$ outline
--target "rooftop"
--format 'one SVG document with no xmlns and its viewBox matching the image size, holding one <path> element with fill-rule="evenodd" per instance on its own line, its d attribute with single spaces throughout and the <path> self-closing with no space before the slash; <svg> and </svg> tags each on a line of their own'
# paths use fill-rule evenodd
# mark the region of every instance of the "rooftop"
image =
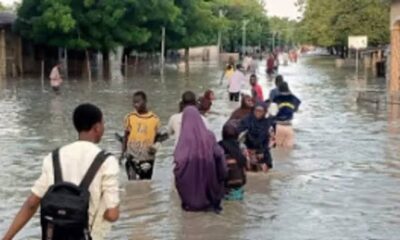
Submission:
<svg viewBox="0 0 400 240">
<path fill-rule="evenodd" d="M 14 23 L 17 18 L 16 14 L 15 14 L 11 12 L 3 11 L 5 12 L 0 12 L 0 26 L 11 25 Z"/>
</svg>

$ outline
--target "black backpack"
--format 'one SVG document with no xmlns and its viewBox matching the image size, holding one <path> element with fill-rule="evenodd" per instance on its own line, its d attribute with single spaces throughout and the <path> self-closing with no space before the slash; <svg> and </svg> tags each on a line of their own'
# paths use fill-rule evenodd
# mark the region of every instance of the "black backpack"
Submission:
<svg viewBox="0 0 400 240">
<path fill-rule="evenodd" d="M 97 172 L 103 163 L 110 155 L 104 151 L 102 151 L 97 155 L 84 177 L 79 186 L 72 183 L 66 182 L 63 181 L 59 157 L 59 148 L 52 153 L 54 173 L 54 184 L 48 190 L 41 201 L 41 216 L 42 240 L 90 240 L 91 238 L 89 230 L 89 213 L 88 215 L 90 196 L 89 187 Z"/>
</svg>

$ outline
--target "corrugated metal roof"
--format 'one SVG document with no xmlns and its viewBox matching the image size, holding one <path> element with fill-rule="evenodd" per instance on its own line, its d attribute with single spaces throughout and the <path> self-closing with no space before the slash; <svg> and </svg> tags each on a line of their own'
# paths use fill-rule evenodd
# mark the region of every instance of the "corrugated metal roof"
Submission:
<svg viewBox="0 0 400 240">
<path fill-rule="evenodd" d="M 15 21 L 17 19 L 17 15 L 16 14 L 11 12 L 6 12 L 6 11 L 4 12 L 0 12 L 0 24 L 1 26 L 8 25 L 12 25 Z"/>
</svg>

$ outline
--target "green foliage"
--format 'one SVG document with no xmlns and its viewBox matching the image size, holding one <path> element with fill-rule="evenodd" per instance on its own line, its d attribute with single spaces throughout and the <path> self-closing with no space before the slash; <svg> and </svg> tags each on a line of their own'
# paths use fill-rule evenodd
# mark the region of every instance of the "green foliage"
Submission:
<svg viewBox="0 0 400 240">
<path fill-rule="evenodd" d="M 265 8 L 261 0 L 124 0 L 24 0 L 18 9 L 18 15 L 17 28 L 23 36 L 40 44 L 49 44 L 53 46 L 76 49 L 110 50 L 122 45 L 130 49 L 135 49 L 139 51 L 153 51 L 160 48 L 161 34 L 161 28 L 166 27 L 167 48 L 180 48 L 217 43 L 218 31 L 223 31 L 223 42 L 233 47 L 241 45 L 243 20 L 248 21 L 247 28 L 247 45 L 267 45 L 270 37 L 269 26 Z M 225 14 L 220 17 L 220 10 Z"/>
<path fill-rule="evenodd" d="M 7 7 L 3 5 L 4 4 L 0 2 L 0 11 L 4 11 L 7 10 Z"/>
<path fill-rule="evenodd" d="M 24 0 L 18 11 L 19 18 L 17 26 L 23 36 L 33 40 L 38 43 L 42 43 L 75 49 L 86 49 L 109 50 L 121 45 L 130 46 L 143 44 L 149 41 L 152 36 L 152 31 L 147 28 L 145 24 L 156 24 L 165 20 L 165 22 L 171 21 L 179 12 L 178 8 L 173 8 L 173 0 L 151 0 L 147 1 L 135 0 L 122 0 L 120 1 L 110 0 Z"/>
<path fill-rule="evenodd" d="M 250 46 L 267 45 L 270 37 L 269 27 L 269 23 L 264 6 L 261 1 L 255 0 L 217 0 L 214 5 L 215 9 L 220 9 L 224 11 L 226 21 L 222 23 L 221 27 L 223 28 L 224 45 L 228 44 L 230 46 L 230 50 L 238 49 L 242 42 L 243 21 L 247 21 L 246 29 L 247 43 Z"/>
<path fill-rule="evenodd" d="M 181 10 L 175 5 L 173 0 L 153 0 L 151 1 L 147 1 L 147 3 L 136 9 L 140 9 L 141 11 L 136 13 L 137 16 L 142 16 L 140 26 L 145 29 L 150 35 L 146 42 L 130 45 L 129 47 L 135 48 L 136 50 L 143 51 L 153 51 L 160 48 L 161 36 L 161 28 L 164 27 L 167 29 L 172 29 L 176 25 L 176 21 L 177 17 L 181 14 Z"/>
<path fill-rule="evenodd" d="M 167 31 L 169 46 L 173 48 L 187 48 L 193 46 L 197 46 L 211 43 L 216 43 L 216 38 L 218 29 L 220 26 L 220 22 L 217 15 L 213 11 L 214 1 L 200 0 L 175 0 L 175 4 L 181 10 L 181 14 L 177 18 L 173 25 Z"/>
<path fill-rule="evenodd" d="M 298 26 L 299 25 L 297 21 L 286 18 L 273 17 L 269 19 L 270 29 L 271 27 L 271 32 L 276 34 L 279 41 L 277 44 L 283 46 L 288 45 L 292 46 L 300 42 L 296 35 Z"/>
<path fill-rule="evenodd" d="M 338 0 L 334 1 L 326 0 L 299 0 L 299 7 L 304 10 L 304 18 L 301 23 L 299 33 L 303 42 L 310 43 L 322 46 L 347 45 L 347 39 L 349 35 L 368 35 L 370 45 L 386 44 L 389 40 L 389 27 L 390 1 L 384 0 Z"/>
</svg>

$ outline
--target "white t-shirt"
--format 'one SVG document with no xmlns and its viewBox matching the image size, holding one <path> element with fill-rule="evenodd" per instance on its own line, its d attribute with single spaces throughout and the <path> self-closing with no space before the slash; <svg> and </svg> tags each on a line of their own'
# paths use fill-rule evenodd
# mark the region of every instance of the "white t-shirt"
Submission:
<svg viewBox="0 0 400 240">
<path fill-rule="evenodd" d="M 239 93 L 241 90 L 246 81 L 246 77 L 245 77 L 244 73 L 237 69 L 231 78 L 229 84 L 229 92 L 232 93 Z"/>
<path fill-rule="evenodd" d="M 119 193 L 119 182 L 118 178 L 119 172 L 119 167 L 117 159 L 113 156 L 109 156 L 99 169 L 89 188 L 90 195 L 89 216 L 89 223 L 91 227 L 91 233 L 94 240 L 103 239 L 112 225 L 102 218 L 106 209 L 114 208 L 118 206 L 120 202 Z M 59 154 L 63 180 L 69 182 L 79 185 L 87 171 L 97 155 L 101 150 L 98 146 L 93 143 L 85 141 L 78 141 L 60 148 Z M 54 175 L 52 159 L 52 153 L 44 158 L 41 175 L 32 188 L 32 193 L 39 197 L 43 198 L 49 187 L 54 184 Z"/>
<path fill-rule="evenodd" d="M 168 131 L 169 135 L 174 135 L 175 141 L 175 147 L 177 144 L 179 139 L 182 121 L 182 117 L 183 115 L 182 113 L 178 113 L 173 115 L 172 115 L 169 120 L 168 127 Z M 203 116 L 201 116 L 203 121 L 207 128 L 208 130 L 209 128 L 209 124 L 207 119 Z"/>
</svg>

